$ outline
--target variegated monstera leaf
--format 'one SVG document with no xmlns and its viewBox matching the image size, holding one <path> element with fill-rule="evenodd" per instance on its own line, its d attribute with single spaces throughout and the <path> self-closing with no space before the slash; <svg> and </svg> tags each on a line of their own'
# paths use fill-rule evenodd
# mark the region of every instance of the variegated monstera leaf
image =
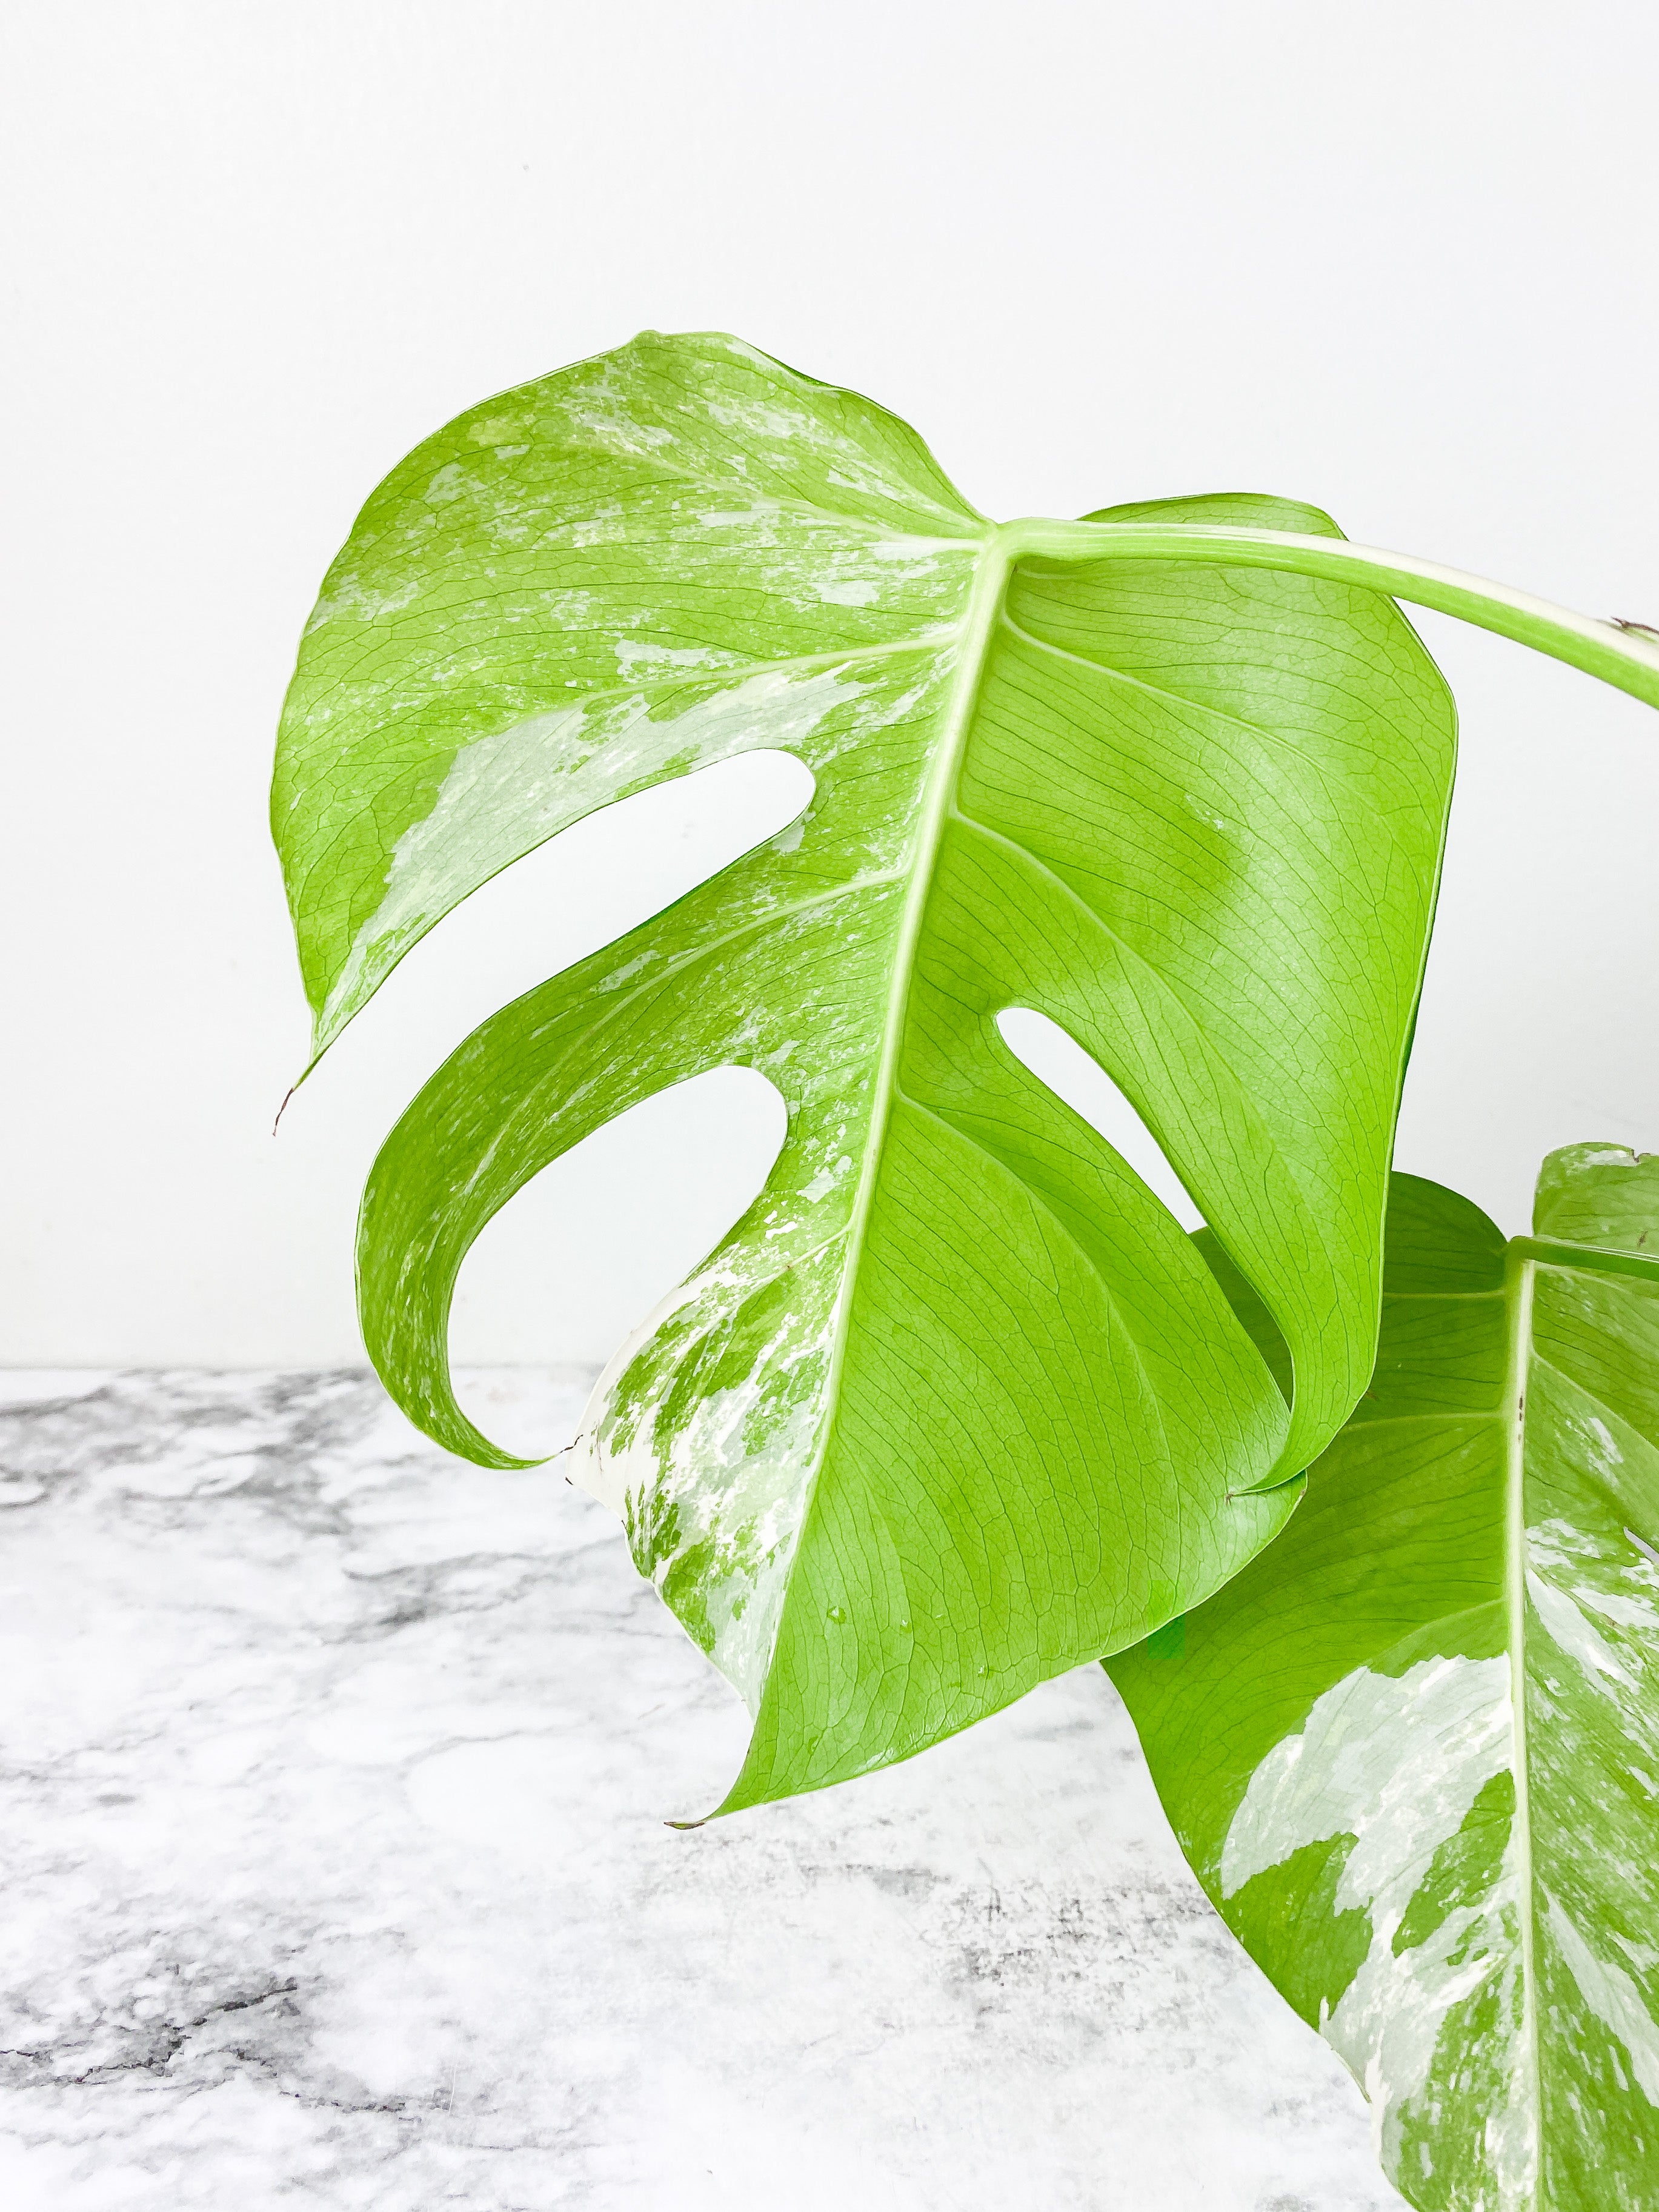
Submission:
<svg viewBox="0 0 1659 2212">
<path fill-rule="evenodd" d="M 1551 1156 L 1540 1179 L 1534 1238 L 1505 1242 L 1479 1209 L 1431 1182 L 1396 1176 L 1389 1218 L 1382 1345 L 1375 1378 L 1350 1424 L 1316 1468 L 1288 1530 L 1220 1595 L 1111 1665 L 1186 1852 L 1224 1917 L 1288 1997 L 1337 2049 L 1374 2103 L 1386 2170 L 1421 2212 L 1648 2212 L 1659 2203 L 1659 1157 L 1584 1145 Z M 1243 1297 L 1240 1307 L 1271 1352 L 1261 1314 Z"/>
<path fill-rule="evenodd" d="M 730 337 L 645 337 L 464 415 L 404 462 L 372 498 L 323 589 L 286 709 L 273 808 L 321 1050 L 414 941 L 490 874 L 597 807 L 749 750 L 783 749 L 810 768 L 815 795 L 788 830 L 483 1026 L 410 1107 L 374 1169 L 359 1246 L 362 1322 L 379 1371 L 412 1417 L 453 1449 L 501 1465 L 451 1394 L 445 1337 L 456 1271 L 483 1224 L 538 1170 L 640 1099 L 720 1065 L 759 1069 L 787 1102 L 788 1137 L 756 1205 L 616 1360 L 590 1413 L 584 1479 L 624 1515 L 638 1565 L 756 1711 L 755 1737 L 729 1806 L 816 1787 L 921 1749 L 1060 1671 L 1127 1644 L 1225 1581 L 1285 1521 L 1297 1475 L 1346 1419 L 1371 1368 L 1392 1125 L 1433 904 L 1454 748 L 1449 697 L 1407 623 L 1322 514 L 1269 499 L 1216 498 L 1116 510 L 1084 523 L 991 525 L 957 494 L 913 432 L 870 401 L 795 374 Z M 1291 1348 L 1290 1407 L 1188 1237 L 1115 1152 L 1025 1070 L 997 1027 L 1014 1006 L 1048 1014 L 1105 1066 L 1133 1103 Z"/>
</svg>

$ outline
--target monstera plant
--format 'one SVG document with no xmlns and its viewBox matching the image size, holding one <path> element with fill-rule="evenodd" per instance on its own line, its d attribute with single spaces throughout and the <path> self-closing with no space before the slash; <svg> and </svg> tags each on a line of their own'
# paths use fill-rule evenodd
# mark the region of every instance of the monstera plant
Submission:
<svg viewBox="0 0 1659 2212">
<path fill-rule="evenodd" d="M 1659 703 L 1659 649 L 1638 627 L 1580 617 L 1425 562 L 1352 546 L 1316 508 L 1234 494 L 995 525 L 966 503 L 905 424 L 726 337 L 652 334 L 472 410 L 415 452 L 373 495 L 322 588 L 285 708 L 272 808 L 321 1054 L 410 947 L 484 880 L 595 809 L 746 751 L 793 754 L 814 780 L 799 817 L 672 907 L 489 1019 L 426 1085 L 374 1163 L 359 1230 L 360 1312 L 374 1364 L 412 1419 L 457 1453 L 511 1467 L 456 1403 L 446 1340 L 458 1269 L 486 1222 L 541 1169 L 634 1103 L 716 1066 L 757 1069 L 784 1097 L 788 1133 L 753 1206 L 610 1363 L 583 1425 L 579 1476 L 623 1516 L 637 1565 L 750 1706 L 755 1728 L 725 1814 L 913 1755 L 1067 1668 L 1109 1660 L 1184 1848 L 1230 1925 L 1352 2066 L 1376 2106 L 1387 2168 L 1413 2204 L 1482 2212 L 1659 2203 L 1659 1917 L 1653 1892 L 1659 1446 L 1659 1176 L 1631 1156 L 1583 1146 L 1547 1164 L 1535 1237 L 1510 1244 L 1466 1201 L 1390 1170 L 1395 1123 L 1431 926 L 1455 750 L 1452 701 L 1395 600 L 1459 614 Z M 1013 1009 L 1048 1016 L 1114 1078 L 1207 1224 L 1192 1238 L 1116 1151 L 1025 1067 L 1001 1027 Z"/>
</svg>

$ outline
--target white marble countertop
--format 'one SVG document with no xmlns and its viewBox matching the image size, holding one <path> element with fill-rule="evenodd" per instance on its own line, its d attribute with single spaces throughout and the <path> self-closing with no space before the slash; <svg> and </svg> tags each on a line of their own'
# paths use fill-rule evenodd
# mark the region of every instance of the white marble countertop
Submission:
<svg viewBox="0 0 1659 2212">
<path fill-rule="evenodd" d="M 552 1473 L 483 1474 L 426 1445 L 362 1374 L 0 1375 L 6 1937 L 0 2197 L 9 2212 L 249 2212 L 286 2205 L 332 2212 L 1397 2212 L 1401 2201 L 1374 2171 L 1365 2106 L 1334 2057 L 1257 1976 L 1205 1902 L 1166 1832 L 1128 1724 L 1103 1673 L 1085 1668 L 917 1761 L 839 1790 L 680 1834 L 662 1823 L 714 1803 L 742 1753 L 743 1711 L 641 1582 L 607 1516 Z M 516 1432 L 570 1433 L 586 1379 L 501 1373 L 474 1380 Z"/>
</svg>

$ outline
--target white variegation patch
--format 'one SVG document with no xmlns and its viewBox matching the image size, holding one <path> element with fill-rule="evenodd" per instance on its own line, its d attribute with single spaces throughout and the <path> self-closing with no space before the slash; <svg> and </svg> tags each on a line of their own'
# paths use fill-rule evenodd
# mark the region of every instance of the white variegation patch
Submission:
<svg viewBox="0 0 1659 2212">
<path fill-rule="evenodd" d="M 1398 1899 L 1395 1925 L 1434 1853 L 1460 1826 L 1481 1789 L 1510 1760 L 1513 1733 L 1508 1660 L 1425 1659 L 1396 1678 L 1358 1668 L 1315 1704 L 1301 1732 L 1281 1741 L 1256 1770 L 1226 1834 L 1221 1864 L 1223 1893 L 1231 1896 L 1254 1875 L 1285 1860 L 1310 1843 L 1351 1834 L 1355 1839 L 1342 1879 L 1339 1907 Z"/>
<path fill-rule="evenodd" d="M 682 1561 L 695 1564 L 695 1592 L 679 1594 L 676 1613 L 702 1616 L 709 1656 L 754 1712 L 757 1709 L 828 1410 L 827 1389 L 841 1272 L 840 1235 L 796 1273 L 800 1293 L 774 1331 L 750 1345 L 750 1365 L 743 1381 L 696 1397 L 665 1429 L 661 1410 L 688 1340 L 719 1324 L 756 1286 L 742 1262 L 720 1257 L 669 1297 L 619 1350 L 599 1377 L 585 1414 L 572 1478 L 621 1517 L 659 1590 Z M 638 1360 L 647 1368 L 648 1385 L 619 1417 L 617 1387 Z M 647 1516 L 653 1527 L 673 1526 L 672 1546 L 641 1544 L 639 1533 Z M 672 1348 L 658 1343 L 672 1328 Z"/>
<path fill-rule="evenodd" d="M 1575 1607 L 1591 1612 L 1614 1626 L 1650 1640 L 1653 1652 L 1659 1656 L 1659 1568 L 1628 1531 L 1624 1532 L 1632 1547 L 1628 1557 L 1608 1559 L 1604 1544 L 1556 1516 L 1529 1527 L 1527 1538 L 1528 1560 L 1532 1577 L 1558 1589 L 1570 1590 Z"/>
<path fill-rule="evenodd" d="M 1395 1939 L 1443 1845 L 1457 1834 L 1484 1786 L 1514 1763 L 1515 1735 L 1510 1660 L 1450 1656 L 1425 1659 L 1395 1677 L 1358 1668 L 1317 1699 L 1301 1732 L 1282 1740 L 1255 1771 L 1224 1838 L 1220 1869 L 1224 1896 L 1313 1842 L 1352 1838 L 1334 1900 L 1338 1911 L 1364 1910 L 1373 1938 L 1358 1971 L 1321 2029 L 1367 2091 L 1385 2169 L 1398 2173 L 1405 2106 L 1429 2088 L 1446 2016 L 1496 1976 L 1512 1983 L 1520 1970 L 1518 1938 L 1521 1875 L 1513 1835 L 1498 1881 L 1480 1900 L 1449 1905 L 1424 1942 L 1395 1951 Z M 1504 2211 L 1525 2205 L 1531 2168 L 1531 2135 L 1525 2108 L 1501 2099 L 1491 2119 L 1491 2163 L 1504 2179 Z M 1490 2054 L 1494 2085 L 1517 2078 L 1514 2065 L 1498 2051 Z M 1499 2016 L 1514 2027 L 1520 2008 L 1504 2002 Z"/>
<path fill-rule="evenodd" d="M 1589 1620 L 1583 1607 L 1565 1590 L 1547 1581 L 1534 1569 L 1526 1574 L 1526 1588 L 1535 1612 L 1557 1647 L 1577 1666 L 1590 1686 L 1618 1705 L 1617 1689 L 1635 1692 L 1639 1686 Z"/>
<path fill-rule="evenodd" d="M 692 696 L 667 714 L 662 688 L 606 694 L 526 720 L 464 747 L 456 756 L 429 812 L 404 833 L 394 848 L 380 904 L 362 926 L 320 1019 L 319 1036 L 332 1036 L 368 998 L 410 945 L 482 883 L 562 830 L 659 775 L 669 759 L 684 774 L 760 750 L 799 753 L 833 713 L 879 696 L 884 719 L 898 720 L 915 704 L 915 688 L 898 692 L 879 673 L 884 656 L 870 655 L 825 667 L 770 669 Z"/>
<path fill-rule="evenodd" d="M 1627 2054 L 1633 2077 L 1650 2104 L 1659 2109 L 1659 2027 L 1640 1988 L 1626 1970 L 1595 1955 L 1577 1924 L 1553 1895 L 1544 1891 L 1541 1899 L 1547 1931 L 1589 2008 Z"/>
</svg>

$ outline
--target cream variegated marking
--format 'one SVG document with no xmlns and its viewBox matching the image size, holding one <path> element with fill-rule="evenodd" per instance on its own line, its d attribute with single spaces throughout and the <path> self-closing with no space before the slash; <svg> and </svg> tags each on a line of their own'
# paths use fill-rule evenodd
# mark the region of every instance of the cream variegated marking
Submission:
<svg viewBox="0 0 1659 2212">
<path fill-rule="evenodd" d="M 680 683 L 605 695 L 527 719 L 465 746 L 456 756 L 429 812 L 406 830 L 393 848 L 380 903 L 361 926 L 324 1008 L 321 1028 L 332 1035 L 367 1001 L 409 947 L 471 891 L 560 830 L 659 779 L 665 760 L 684 775 L 752 752 L 775 750 L 811 758 L 813 734 L 834 711 L 868 699 L 880 702 L 874 723 L 843 714 L 837 724 L 843 743 L 906 714 L 915 704 L 914 680 L 894 686 L 878 680 L 881 665 L 902 651 L 912 672 L 939 649 L 925 639 L 818 668 L 796 665 L 767 669 L 714 687 Z"/>
<path fill-rule="evenodd" d="M 1372 1924 L 1370 1946 L 1351 1983 L 1319 2025 L 1370 2098 L 1384 2169 L 1399 2173 L 1403 2107 L 1428 2093 L 1445 2020 L 1492 1980 L 1513 1983 L 1519 1975 L 1518 1869 L 1512 1840 L 1497 1882 L 1473 1900 L 1436 1877 L 1436 1859 L 1460 1831 L 1487 1783 L 1514 1767 L 1515 1736 L 1509 1659 L 1446 1656 L 1419 1661 L 1396 1678 L 1361 1667 L 1317 1700 L 1303 1730 L 1281 1741 L 1255 1772 L 1223 1844 L 1220 1882 L 1224 1898 L 1310 1844 L 1347 1838 L 1351 1843 L 1335 1891 L 1336 1911 L 1364 1910 Z M 1428 1940 L 1401 1946 L 1395 1940 L 1410 1909 L 1434 1906 Z M 1499 2006 L 1511 2055 L 1494 2075 L 1511 2074 L 1520 2029 L 1513 2005 Z"/>
<path fill-rule="evenodd" d="M 572 1477 L 616 1512 L 627 1528 L 634 1558 L 753 1711 L 758 1708 L 806 1495 L 799 1472 L 818 1463 L 827 1411 L 826 1391 L 845 1228 L 796 1273 L 803 1289 L 778 1326 L 745 1347 L 752 1364 L 742 1380 L 701 1396 L 678 1422 L 663 1404 L 678 1370 L 667 1361 L 650 1364 L 650 1381 L 618 1404 L 619 1384 L 660 1343 L 740 1327 L 744 1289 L 728 1264 L 718 1263 L 672 1295 L 619 1349 L 599 1381 L 585 1419 Z"/>
</svg>

